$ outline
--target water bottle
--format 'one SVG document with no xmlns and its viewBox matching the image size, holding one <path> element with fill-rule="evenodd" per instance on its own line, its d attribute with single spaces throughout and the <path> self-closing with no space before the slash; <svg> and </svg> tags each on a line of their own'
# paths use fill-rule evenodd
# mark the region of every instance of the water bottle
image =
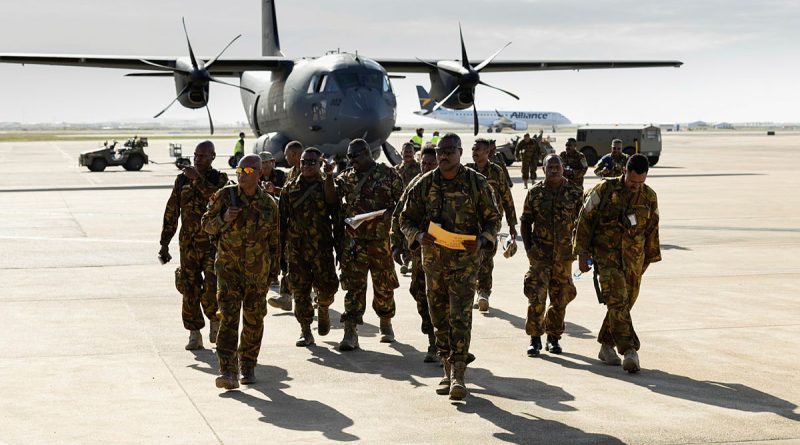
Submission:
<svg viewBox="0 0 800 445">
<path fill-rule="evenodd" d="M 580 279 L 583 273 L 580 269 L 579 265 L 573 272 L 572 275 L 573 280 L 576 281 Z M 588 262 L 590 269 L 593 263 L 591 259 L 589 259 Z"/>
</svg>

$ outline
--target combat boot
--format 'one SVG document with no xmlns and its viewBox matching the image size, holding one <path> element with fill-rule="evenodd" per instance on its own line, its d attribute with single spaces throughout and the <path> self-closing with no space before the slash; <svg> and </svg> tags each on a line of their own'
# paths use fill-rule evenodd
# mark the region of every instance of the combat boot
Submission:
<svg viewBox="0 0 800 445">
<path fill-rule="evenodd" d="M 320 336 L 324 336 L 328 334 L 330 330 L 330 322 L 329 311 L 327 306 L 320 306 L 318 309 L 318 332 Z"/>
<path fill-rule="evenodd" d="M 216 320 L 211 320 L 210 323 L 209 339 L 210 343 L 215 344 L 219 330 L 220 324 L 220 322 Z"/>
<path fill-rule="evenodd" d="M 423 361 L 426 363 L 434 363 L 439 361 L 437 350 L 435 343 L 435 337 L 433 334 L 429 334 L 428 337 L 429 341 L 429 345 L 425 356 Z"/>
<path fill-rule="evenodd" d="M 357 330 L 355 322 L 349 320 L 345 322 L 344 330 L 345 330 L 343 338 L 339 345 L 339 351 L 351 351 L 359 348 Z"/>
<path fill-rule="evenodd" d="M 524 180 L 524 189 L 528 189 L 528 181 L 526 180 Z"/>
<path fill-rule="evenodd" d="M 246 368 L 242 370 L 240 382 L 243 384 L 248 385 L 256 383 L 257 380 L 254 372 L 254 368 Z"/>
<path fill-rule="evenodd" d="M 559 339 L 554 336 L 548 335 L 547 334 L 546 350 L 554 354 L 562 354 L 562 349 L 559 343 Z"/>
<path fill-rule="evenodd" d="M 598 358 L 603 362 L 609 365 L 615 366 L 619 366 L 621 364 L 621 360 L 615 351 L 613 346 L 606 344 L 602 344 L 600 350 L 598 354 Z"/>
<path fill-rule="evenodd" d="M 300 338 L 296 342 L 296 347 L 305 347 L 314 345 L 315 343 L 313 335 L 311 331 L 310 325 L 302 325 L 301 330 L 301 334 Z"/>
<path fill-rule="evenodd" d="M 455 362 L 453 366 L 450 390 L 449 394 L 451 400 L 462 400 L 467 396 L 468 392 L 465 385 L 464 378 L 466 367 L 466 362 Z"/>
<path fill-rule="evenodd" d="M 640 366 L 638 354 L 636 350 L 630 347 L 624 354 L 624 359 L 622 365 L 623 369 L 629 373 L 636 373 L 640 370 Z"/>
<path fill-rule="evenodd" d="M 217 377 L 215 381 L 216 387 L 222 389 L 231 390 L 235 389 L 239 387 L 239 383 L 238 376 L 235 372 L 227 371 Z"/>
<path fill-rule="evenodd" d="M 391 318 L 380 318 L 380 331 L 381 335 L 380 342 L 383 343 L 392 343 L 395 339 L 391 321 Z"/>
<path fill-rule="evenodd" d="M 484 293 L 479 293 L 478 304 L 478 310 L 483 313 L 488 312 L 489 308 L 489 295 L 488 295 Z"/>
<path fill-rule="evenodd" d="M 292 303 L 293 303 L 291 294 L 286 293 L 282 293 L 277 297 L 271 297 L 267 300 L 270 305 L 276 308 L 281 309 L 285 311 L 292 311 Z"/>
<path fill-rule="evenodd" d="M 202 336 L 199 330 L 191 330 L 188 343 L 185 347 L 186 350 L 196 350 L 203 349 L 204 345 L 203 346 Z"/>
<path fill-rule="evenodd" d="M 527 355 L 530 357 L 538 357 L 542 348 L 541 337 L 539 336 L 531 336 L 529 348 L 528 346 L 527 351 Z"/>
<path fill-rule="evenodd" d="M 452 369 L 452 365 L 445 357 L 442 361 L 444 373 L 444 377 L 440 381 L 438 386 L 435 392 L 440 395 L 448 395 L 450 392 L 451 379 Z"/>
</svg>

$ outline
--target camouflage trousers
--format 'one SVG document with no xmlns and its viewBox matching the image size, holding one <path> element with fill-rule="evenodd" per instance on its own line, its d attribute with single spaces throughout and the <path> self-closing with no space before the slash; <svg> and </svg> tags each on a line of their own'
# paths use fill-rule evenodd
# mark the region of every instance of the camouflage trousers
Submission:
<svg viewBox="0 0 800 445">
<path fill-rule="evenodd" d="M 217 339 L 217 354 L 221 373 L 228 371 L 237 373 L 241 369 L 254 368 L 257 362 L 264 328 L 263 320 L 267 313 L 266 296 L 266 284 L 264 279 L 244 279 L 246 271 L 229 269 L 221 267 L 218 261 L 216 267 L 218 275 L 218 291 L 217 296 L 219 303 L 220 327 Z M 239 333 L 240 318 L 243 325 L 240 338 Z"/>
<path fill-rule="evenodd" d="M 451 362 L 468 362 L 472 322 L 472 309 L 478 266 L 454 269 L 438 264 L 426 266 L 424 270 L 428 292 L 428 302 L 431 321 L 435 331 L 436 345 L 439 356 Z"/>
<path fill-rule="evenodd" d="M 349 320 L 363 325 L 363 318 L 366 308 L 367 276 L 371 274 L 374 294 L 372 306 L 379 318 L 393 318 L 396 310 L 393 291 L 400 286 L 395 270 L 388 239 L 370 240 L 359 239 L 350 242 L 348 247 L 343 254 L 342 263 L 342 288 L 346 290 L 344 306 L 346 311 L 341 316 L 342 323 Z"/>
<path fill-rule="evenodd" d="M 421 264 L 421 260 L 418 249 L 415 253 L 412 253 L 411 281 L 409 290 L 416 303 L 417 309 L 422 321 L 421 324 L 421 331 L 425 334 L 433 334 L 433 327 L 430 314 L 426 291 L 425 274 Z"/>
<path fill-rule="evenodd" d="M 480 263 L 477 275 L 477 279 L 476 288 L 478 293 L 483 294 L 487 296 L 491 295 L 493 282 L 494 258 L 498 250 L 497 243 L 494 243 L 491 248 L 484 248 L 480 250 Z"/>
<path fill-rule="evenodd" d="M 634 330 L 631 315 L 631 310 L 638 297 L 641 280 L 641 272 L 637 270 L 625 270 L 615 267 L 600 267 L 598 270 L 603 299 L 607 307 L 607 312 L 598 336 L 598 342 L 602 344 L 615 345 L 619 354 L 624 354 L 628 349 L 633 348 L 638 351 L 640 347 L 639 339 Z"/>
<path fill-rule="evenodd" d="M 190 330 L 201 330 L 205 325 L 203 314 L 210 320 L 215 319 L 218 306 L 216 296 L 217 280 L 214 268 L 214 263 L 216 250 L 212 241 L 202 241 L 180 242 L 180 270 L 177 279 L 181 280 L 182 292 L 182 318 L 185 329 Z"/>
<path fill-rule="evenodd" d="M 526 153 L 522 153 L 522 161 L 521 172 L 523 180 L 527 181 L 530 177 L 534 182 L 537 178 L 537 165 L 538 161 L 533 154 L 529 155 Z"/>
<path fill-rule="evenodd" d="M 528 308 L 525 329 L 526 333 L 531 336 L 540 336 L 546 334 L 560 339 L 565 329 L 564 319 L 567 305 L 576 297 L 576 289 L 572 281 L 571 272 L 572 260 L 562 261 L 543 260 L 530 258 L 530 267 L 524 278 L 524 293 L 528 300 Z M 548 294 L 550 298 L 550 304 L 545 313 Z"/>
<path fill-rule="evenodd" d="M 332 250 L 325 252 L 299 252 L 295 254 L 288 255 L 289 260 L 286 274 L 288 289 L 294 297 L 295 306 L 294 314 L 298 322 L 302 325 L 309 325 L 313 322 L 314 310 L 311 295 L 312 287 L 317 291 L 316 303 L 322 307 L 329 307 L 334 301 L 334 296 L 338 289 L 339 283 L 335 267 L 335 262 Z"/>
</svg>

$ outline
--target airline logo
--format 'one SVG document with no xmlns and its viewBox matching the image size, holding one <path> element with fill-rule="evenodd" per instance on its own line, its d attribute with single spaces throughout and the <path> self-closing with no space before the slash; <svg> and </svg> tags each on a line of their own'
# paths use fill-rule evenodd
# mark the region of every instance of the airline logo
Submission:
<svg viewBox="0 0 800 445">
<path fill-rule="evenodd" d="M 510 116 L 511 119 L 533 119 L 544 120 L 548 119 L 549 113 L 541 113 L 519 112 L 513 112 Z"/>
<path fill-rule="evenodd" d="M 420 97 L 419 99 L 421 108 L 425 108 L 430 102 L 431 104 L 432 99 L 430 98 L 424 98 Z"/>
</svg>

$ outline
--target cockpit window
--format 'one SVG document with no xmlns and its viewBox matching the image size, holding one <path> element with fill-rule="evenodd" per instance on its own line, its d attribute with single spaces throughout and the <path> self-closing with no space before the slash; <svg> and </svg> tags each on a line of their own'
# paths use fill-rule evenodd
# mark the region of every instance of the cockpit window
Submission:
<svg viewBox="0 0 800 445">
<path fill-rule="evenodd" d="M 374 89 L 385 92 L 391 91 L 391 86 L 387 77 L 383 72 L 376 70 L 365 70 L 361 71 L 349 70 L 345 71 L 334 72 L 334 77 L 338 85 L 342 89 L 346 89 L 358 87 L 365 87 Z"/>
</svg>

